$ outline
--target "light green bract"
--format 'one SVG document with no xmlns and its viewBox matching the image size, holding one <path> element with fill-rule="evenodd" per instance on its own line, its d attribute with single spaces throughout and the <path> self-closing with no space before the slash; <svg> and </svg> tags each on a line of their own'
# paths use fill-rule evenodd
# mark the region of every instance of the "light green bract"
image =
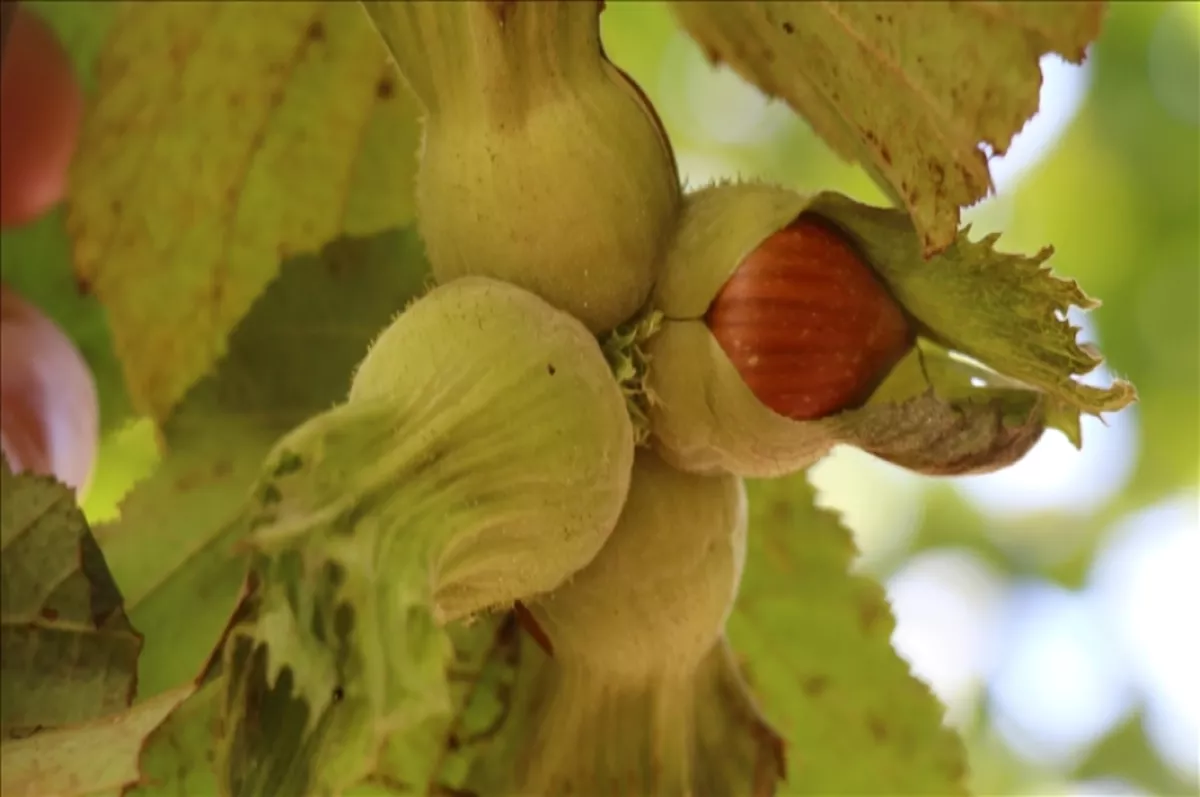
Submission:
<svg viewBox="0 0 1200 797">
<path fill-rule="evenodd" d="M 245 620 L 230 635 L 224 734 L 217 761 L 225 790 L 238 795 L 316 793 L 339 790 L 373 777 L 411 779 L 412 769 L 429 767 L 429 741 L 418 729 L 452 710 L 446 672 L 452 648 L 443 624 L 552 589 L 593 558 L 612 531 L 628 490 L 634 439 L 623 397 L 595 340 L 582 324 L 524 290 L 485 278 L 463 278 L 436 289 L 406 309 L 375 343 L 358 370 L 347 402 L 313 418 L 283 438 L 266 461 L 248 516 L 255 562 Z M 240 765 L 259 721 L 257 694 L 291 702 L 298 743 Z"/>
</svg>

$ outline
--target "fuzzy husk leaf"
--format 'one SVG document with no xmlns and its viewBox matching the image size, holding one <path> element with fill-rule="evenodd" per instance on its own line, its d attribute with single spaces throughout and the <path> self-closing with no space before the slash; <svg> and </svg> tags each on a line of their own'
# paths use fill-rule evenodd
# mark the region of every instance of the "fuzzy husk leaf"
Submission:
<svg viewBox="0 0 1200 797">
<path fill-rule="evenodd" d="M 1075 377 L 1091 372 L 1103 361 L 1096 348 L 1076 341 L 1078 329 L 1064 318 L 1072 306 L 1087 310 L 1100 304 L 1086 295 L 1076 282 L 1055 277 L 1045 263 L 1054 251 L 1048 246 L 1032 257 L 997 252 L 998 233 L 971 242 L 969 226 L 960 231 L 948 249 L 928 260 L 923 259 L 917 231 L 903 211 L 870 207 L 829 191 L 815 196 L 807 207 L 844 229 L 905 309 L 920 325 L 922 333 L 951 349 L 970 355 L 999 373 L 1034 387 L 1075 410 L 1096 415 L 1121 409 L 1137 398 L 1132 384 L 1119 379 L 1106 389 L 1080 383 Z"/>
<path fill-rule="evenodd" d="M 487 742 L 507 714 L 511 687 L 520 663 L 518 629 L 511 614 L 491 615 L 469 623 L 455 622 L 435 634 L 445 645 L 409 651 L 403 665 L 421 672 L 433 691 L 409 693 L 403 712 L 383 724 L 354 680 L 354 659 L 344 647 L 338 649 L 342 669 L 337 674 L 350 680 L 326 683 L 337 691 L 333 699 L 322 699 L 319 706 L 310 703 L 298 685 L 314 675 L 302 672 L 309 660 L 295 660 L 278 678 L 271 679 L 269 663 L 274 645 L 286 649 L 296 640 L 259 624 L 258 603 L 244 605 L 247 623 L 235 630 L 227 656 L 228 676 L 216 685 L 222 686 L 221 725 L 228 730 L 217 746 L 218 776 L 224 794 L 289 796 L 293 794 L 337 793 L 346 796 L 455 791 L 477 759 L 491 750 Z M 349 612 L 351 625 L 360 616 Z"/>
<path fill-rule="evenodd" d="M 978 2 L 893 4 L 785 2 L 672 2 L 675 16 L 714 62 L 724 62 L 771 97 L 783 97 L 842 157 L 862 163 L 874 179 L 914 218 L 921 251 L 928 257 L 954 242 L 961 208 L 984 198 L 992 183 L 981 142 L 1000 155 L 1037 109 L 1041 80 L 1039 57 L 1055 51 L 1077 64 L 1083 60 L 1086 45 L 1099 34 L 1103 2 L 1041 3 Z"/>
<path fill-rule="evenodd" d="M 454 650 L 445 623 L 551 589 L 592 558 L 613 529 L 628 487 L 633 454 L 632 432 L 624 401 L 596 341 L 579 322 L 519 288 L 483 278 L 466 278 L 436 289 L 408 307 L 376 341 L 356 373 L 348 400 L 286 434 L 267 458 L 247 511 L 248 543 L 256 558 L 247 621 L 234 629 L 227 651 L 229 673 L 218 767 L 230 793 L 284 794 L 343 789 L 373 777 L 426 778 L 438 752 L 426 728 L 449 717 L 453 703 L 447 673 Z M 260 765 L 247 751 L 260 741 L 257 703 L 276 700 L 303 764 L 270 757 Z"/>
</svg>

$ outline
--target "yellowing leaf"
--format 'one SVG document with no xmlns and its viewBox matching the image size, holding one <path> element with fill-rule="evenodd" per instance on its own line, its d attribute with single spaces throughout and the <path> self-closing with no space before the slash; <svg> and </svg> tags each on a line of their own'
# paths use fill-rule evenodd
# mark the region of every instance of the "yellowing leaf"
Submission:
<svg viewBox="0 0 1200 797">
<path fill-rule="evenodd" d="M 741 655 L 748 680 L 767 719 L 783 738 L 787 759 L 786 779 L 778 794 L 950 795 L 965 794 L 966 761 L 961 743 L 942 723 L 943 709 L 926 685 L 916 679 L 888 642 L 895 626 L 885 595 L 877 583 L 849 571 L 856 552 L 851 536 L 834 514 L 817 508 L 804 476 L 750 483 L 750 522 L 747 557 L 741 591 L 727 630 L 735 650 Z"/>
<path fill-rule="evenodd" d="M 1085 46 L 1098 34 L 1103 5 L 1097 2 L 692 2 L 672 3 L 679 21 L 715 63 L 723 61 L 770 96 L 784 98 L 842 156 L 861 163 L 909 211 L 917 225 L 925 256 L 941 250 L 954 241 L 960 209 L 984 197 L 992 185 L 981 143 L 1000 155 L 1037 109 L 1040 85 L 1039 57 L 1053 51 L 1076 63 L 1082 60 Z"/>
<path fill-rule="evenodd" d="M 126 707 L 133 698 L 136 682 L 136 666 L 143 639 L 128 622 L 120 594 L 70 489 L 45 476 L 13 475 L 6 462 L 0 459 L 0 718 L 0 733 L 6 738 L 25 735 L 32 731 L 85 721 Z"/>
<path fill-rule="evenodd" d="M 74 240 L 77 275 L 105 303 L 136 407 L 160 420 L 225 351 L 226 336 L 272 279 L 284 257 L 314 251 L 346 231 L 361 235 L 404 224 L 412 217 L 411 181 L 418 133 L 415 112 L 376 33 L 356 4 L 311 2 L 249 3 L 129 3 L 119 7 L 96 65 L 96 90 L 73 167 L 68 226 Z"/>
<path fill-rule="evenodd" d="M 25 739 L 4 742 L 0 747 L 0 790 L 6 797 L 83 797 L 87 795 L 120 795 L 123 788 L 137 781 L 139 777 L 138 761 L 145 740 L 181 702 L 195 690 L 193 685 L 185 685 L 123 712 L 81 725 L 39 733 Z"/>
</svg>

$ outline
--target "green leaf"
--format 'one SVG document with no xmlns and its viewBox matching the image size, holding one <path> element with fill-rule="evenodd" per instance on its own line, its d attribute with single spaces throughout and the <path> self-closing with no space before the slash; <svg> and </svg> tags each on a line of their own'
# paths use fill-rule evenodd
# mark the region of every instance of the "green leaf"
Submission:
<svg viewBox="0 0 1200 797">
<path fill-rule="evenodd" d="M 385 49 L 356 3 L 132 3 L 118 7 L 96 65 L 96 95 L 89 107 L 73 169 L 67 226 L 73 238 L 76 274 L 105 304 L 136 407 L 161 421 L 182 396 L 225 353 L 226 337 L 277 273 L 283 258 L 316 250 L 342 233 L 368 234 L 407 223 L 412 217 L 412 177 L 418 131 L 415 108 L 397 81 Z"/>
<path fill-rule="evenodd" d="M 961 743 L 942 723 L 943 709 L 926 685 L 915 678 L 889 643 L 895 625 L 883 589 L 871 579 L 850 572 L 857 549 L 836 515 L 815 506 L 813 491 L 803 475 L 772 481 L 751 482 L 748 551 L 741 591 L 727 631 L 742 660 L 746 676 L 768 720 L 784 739 L 788 775 L 780 794 L 841 794 L 938 795 L 963 794 L 966 763 Z"/>
<path fill-rule="evenodd" d="M 80 725 L 38 733 L 29 738 L 3 742 L 0 746 L 0 791 L 7 797 L 83 797 L 87 795 L 121 795 L 123 788 L 139 779 L 138 760 L 144 743 L 169 713 L 194 691 L 194 686 L 186 685 L 118 714 Z"/>
<path fill-rule="evenodd" d="M 266 455 L 279 436 L 312 415 L 344 399 L 353 370 L 365 354 L 368 344 L 425 284 L 426 268 L 416 234 L 409 231 L 394 231 L 367 239 L 343 239 L 325 248 L 319 256 L 298 257 L 283 266 L 281 275 L 232 335 L 229 352 L 217 371 L 194 387 L 161 429 L 165 454 L 158 470 L 127 497 L 119 520 L 99 528 L 97 536 L 126 597 L 130 614 L 147 639 L 139 674 L 141 695 L 151 695 L 195 677 L 231 615 L 245 572 L 245 560 L 231 558 L 242 531 L 237 516 Z"/>
<path fill-rule="evenodd" d="M 13 475 L 6 462 L 0 459 L 0 608 L 0 733 L 5 739 L 39 730 L 83 721 L 128 707 L 136 687 L 136 667 L 143 640 L 127 619 L 121 597 L 70 489 L 45 476 Z"/>
<path fill-rule="evenodd" d="M 121 797 L 150 797 L 154 795 L 216 795 L 218 791 L 212 764 L 212 751 L 218 717 L 217 710 L 222 682 L 218 679 L 213 679 L 198 688 L 191 684 L 176 688 L 138 707 L 179 695 L 186 699 L 172 703 L 168 714 L 145 738 L 134 758 L 134 773 Z"/>
<path fill-rule="evenodd" d="M 724 62 L 770 96 L 784 98 L 837 153 L 860 164 L 912 214 L 926 257 L 954 242 L 961 208 L 982 199 L 992 186 L 986 159 L 980 144 L 1004 155 L 1014 136 L 1038 108 L 1040 82 L 1039 57 L 1053 51 L 1076 63 L 1083 61 L 1086 45 L 1098 35 L 1103 8 L 1100 2 L 995 3 L 991 2 L 885 4 L 861 2 L 688 2 L 671 3 L 678 20 L 714 63 Z"/>
</svg>

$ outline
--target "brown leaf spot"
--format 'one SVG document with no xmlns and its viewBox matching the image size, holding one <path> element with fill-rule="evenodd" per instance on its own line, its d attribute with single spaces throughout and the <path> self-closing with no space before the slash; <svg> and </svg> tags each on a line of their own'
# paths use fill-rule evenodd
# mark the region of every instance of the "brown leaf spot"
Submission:
<svg viewBox="0 0 1200 797">
<path fill-rule="evenodd" d="M 77 274 L 75 276 L 75 285 L 77 293 L 82 296 L 91 296 L 93 292 L 93 287 L 90 281 L 86 278 Z"/>
<path fill-rule="evenodd" d="M 882 719 L 872 714 L 867 716 L 867 726 L 870 733 L 875 742 L 881 744 L 887 741 L 889 734 L 889 730 L 886 724 Z"/>
<path fill-rule="evenodd" d="M 805 678 L 802 684 L 802 688 L 807 696 L 815 698 L 820 696 L 826 691 L 829 684 L 829 678 L 823 675 L 816 675 Z"/>
<path fill-rule="evenodd" d="M 884 162 L 888 165 L 892 165 L 892 160 L 889 149 L 886 145 L 882 145 L 880 149 L 880 154 Z"/>
<path fill-rule="evenodd" d="M 378 82 L 376 88 L 376 97 L 381 100 L 386 100 L 394 96 L 395 90 L 394 80 L 389 76 L 384 76 Z"/>
<path fill-rule="evenodd" d="M 947 773 L 950 781 L 954 783 L 963 783 L 967 775 L 967 769 L 965 761 L 961 759 L 957 759 L 952 762 L 948 768 Z"/>
<path fill-rule="evenodd" d="M 320 42 L 325 40 L 326 36 L 326 32 L 323 23 L 319 20 L 313 20 L 306 29 L 305 36 L 308 41 L 313 42 Z"/>
<path fill-rule="evenodd" d="M 793 34 L 795 29 L 793 24 L 787 20 L 782 23 L 782 28 L 785 33 L 789 35 Z"/>
<path fill-rule="evenodd" d="M 930 160 L 929 163 L 930 174 L 933 182 L 940 188 L 943 184 L 945 180 L 945 171 L 943 166 L 935 160 Z"/>
<path fill-rule="evenodd" d="M 56 621 L 59 617 L 59 612 L 51 607 L 43 607 L 40 613 L 42 618 L 51 622 Z"/>
<path fill-rule="evenodd" d="M 867 634 L 871 633 L 875 626 L 884 616 L 886 612 L 886 606 L 883 601 L 876 597 L 869 597 L 862 600 L 858 607 L 859 625 L 862 633 Z"/>
<path fill-rule="evenodd" d="M 168 51 L 168 56 L 173 65 L 179 68 L 183 68 L 189 56 L 189 50 L 183 43 L 178 41 L 172 43 Z"/>
<path fill-rule="evenodd" d="M 491 0 L 488 4 L 494 15 L 499 25 L 502 27 L 506 24 L 517 4 L 516 0 Z"/>
</svg>

